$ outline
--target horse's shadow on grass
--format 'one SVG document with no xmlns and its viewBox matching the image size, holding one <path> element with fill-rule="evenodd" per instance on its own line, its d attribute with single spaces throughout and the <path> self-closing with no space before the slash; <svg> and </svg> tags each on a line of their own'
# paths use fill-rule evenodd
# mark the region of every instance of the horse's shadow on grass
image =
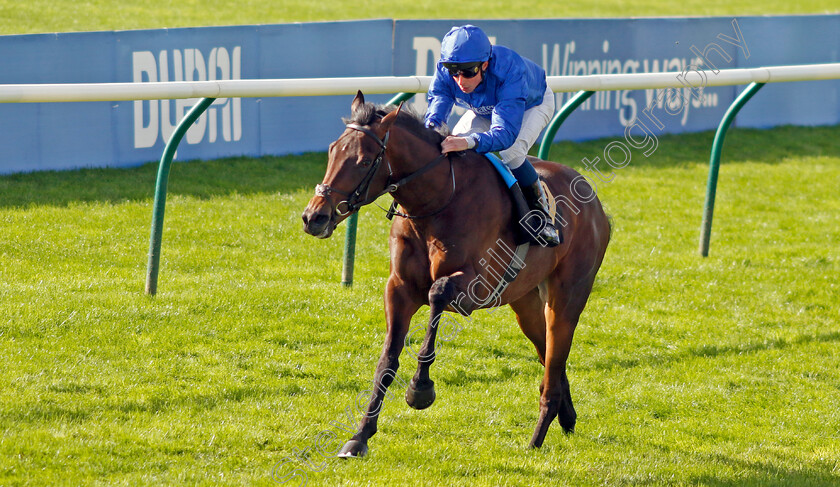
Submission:
<svg viewBox="0 0 840 487">
<path fill-rule="evenodd" d="M 709 475 L 702 475 L 694 478 L 692 484 L 717 487 L 734 486 L 760 486 L 764 487 L 789 486 L 836 486 L 840 481 L 840 476 L 832 473 L 833 466 L 827 463 L 822 465 L 806 464 L 795 470 L 779 466 L 766 461 L 751 461 L 722 454 L 692 452 L 684 451 L 684 454 L 696 456 L 698 463 L 726 465 L 738 473 L 738 478 L 730 479 L 717 478 Z"/>
<path fill-rule="evenodd" d="M 840 332 L 827 332 L 814 335 L 801 335 L 793 339 L 780 338 L 773 340 L 767 340 L 755 343 L 749 343 L 726 345 L 711 344 L 688 348 L 677 353 L 668 355 L 648 355 L 631 358 L 616 358 L 595 362 L 590 367 L 594 370 L 608 370 L 614 368 L 624 369 L 642 366 L 659 366 L 682 362 L 687 359 L 702 357 L 713 358 L 730 355 L 738 355 L 770 350 L 781 350 L 795 346 L 816 343 L 827 343 L 840 342 Z"/>
<path fill-rule="evenodd" d="M 326 154 L 313 153 L 290 157 L 232 158 L 209 161 L 176 162 L 171 165 L 168 181 L 167 196 L 187 196 L 202 199 L 231 195 L 290 193 L 305 189 L 310 190 L 319 182 L 326 163 Z M 139 201 L 151 201 L 154 197 L 158 167 L 158 163 L 149 163 L 135 168 L 92 168 L 67 171 L 54 171 L 14 174 L 0 177 L 0 208 L 47 206 L 61 207 L 76 203 L 95 203 L 115 204 Z"/>
</svg>

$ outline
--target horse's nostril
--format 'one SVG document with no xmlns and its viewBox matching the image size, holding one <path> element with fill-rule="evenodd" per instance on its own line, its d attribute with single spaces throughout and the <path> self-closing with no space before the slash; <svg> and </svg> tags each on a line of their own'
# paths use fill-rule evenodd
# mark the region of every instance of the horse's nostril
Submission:
<svg viewBox="0 0 840 487">
<path fill-rule="evenodd" d="M 317 227 L 322 227 L 326 225 L 329 221 L 329 216 L 324 214 L 318 214 L 312 219 L 310 219 L 310 224 Z"/>
<path fill-rule="evenodd" d="M 325 233 L 330 223 L 330 216 L 327 214 L 305 211 L 302 215 L 304 231 L 312 235 L 319 236 Z"/>
</svg>

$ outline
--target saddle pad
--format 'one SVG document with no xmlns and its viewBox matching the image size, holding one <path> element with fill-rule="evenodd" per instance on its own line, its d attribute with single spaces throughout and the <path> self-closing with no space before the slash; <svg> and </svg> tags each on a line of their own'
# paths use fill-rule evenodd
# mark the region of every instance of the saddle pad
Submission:
<svg viewBox="0 0 840 487">
<path fill-rule="evenodd" d="M 509 188 L 513 186 L 517 181 L 509 168 L 503 163 L 499 157 L 492 153 L 484 153 L 485 157 L 490 161 L 502 177 L 505 183 Z"/>
</svg>

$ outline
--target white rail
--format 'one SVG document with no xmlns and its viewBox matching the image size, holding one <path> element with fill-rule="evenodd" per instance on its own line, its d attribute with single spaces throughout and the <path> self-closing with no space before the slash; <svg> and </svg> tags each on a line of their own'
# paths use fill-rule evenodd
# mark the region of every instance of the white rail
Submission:
<svg viewBox="0 0 840 487">
<path fill-rule="evenodd" d="M 16 84 L 0 85 L 0 103 L 117 101 L 198 98 L 319 96 L 324 95 L 352 95 L 359 89 L 368 94 L 388 94 L 402 92 L 426 92 L 431 81 L 429 76 L 409 76 L 401 77 L 302 78 L 296 79 L 232 80 L 185 82 L 101 83 L 65 84 Z M 556 92 L 623 90 L 684 87 L 686 82 L 698 86 L 721 86 L 747 84 L 753 82 L 764 83 L 840 79 L 840 63 L 719 70 L 716 74 L 710 70 L 700 72 L 690 71 L 681 77 L 678 72 L 616 74 L 577 76 L 548 76 L 548 85 Z"/>
</svg>

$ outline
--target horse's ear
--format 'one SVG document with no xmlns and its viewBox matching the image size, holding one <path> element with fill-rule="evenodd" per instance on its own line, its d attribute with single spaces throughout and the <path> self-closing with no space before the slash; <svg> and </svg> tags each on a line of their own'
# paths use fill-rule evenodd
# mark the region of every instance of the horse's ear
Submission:
<svg viewBox="0 0 840 487">
<path fill-rule="evenodd" d="M 388 131 L 389 131 L 393 124 L 396 120 L 404 103 L 400 103 L 397 109 L 391 112 L 384 116 L 379 126 L 379 131 L 383 134 Z"/>
<path fill-rule="evenodd" d="M 359 90 L 353 101 L 351 105 L 351 113 L 355 113 L 358 109 L 364 105 L 365 101 L 363 93 Z"/>
</svg>

